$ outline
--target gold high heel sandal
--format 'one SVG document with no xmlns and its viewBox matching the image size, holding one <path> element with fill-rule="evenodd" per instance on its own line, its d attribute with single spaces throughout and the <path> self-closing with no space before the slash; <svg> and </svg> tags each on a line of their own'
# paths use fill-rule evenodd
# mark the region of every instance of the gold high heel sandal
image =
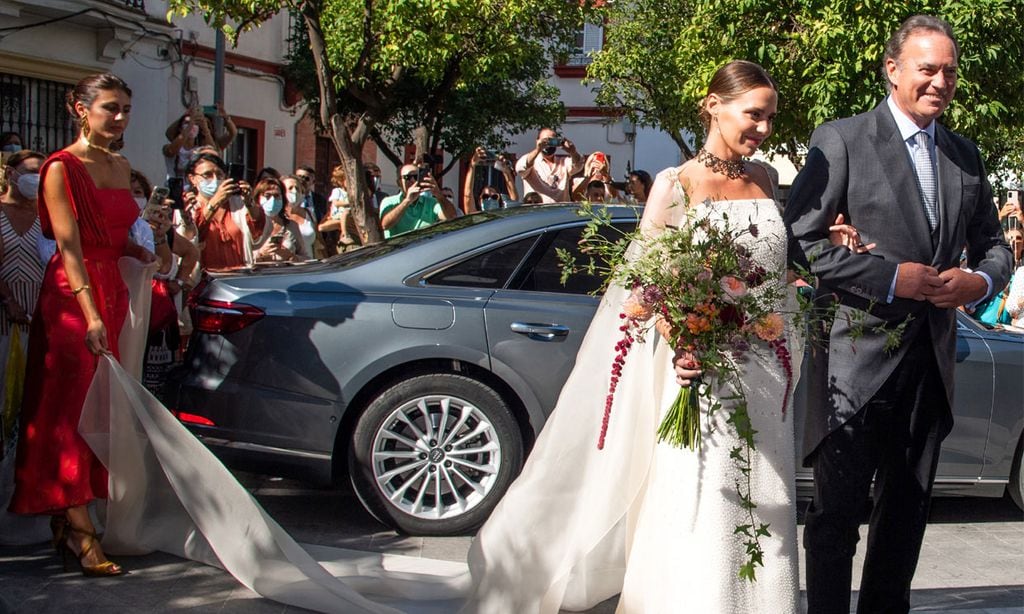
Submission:
<svg viewBox="0 0 1024 614">
<path fill-rule="evenodd" d="M 66 539 L 61 542 L 62 548 L 62 555 L 65 571 L 69 571 L 68 559 L 70 558 L 77 563 L 83 575 L 87 577 L 103 577 L 124 575 L 126 571 L 119 565 L 109 560 L 95 565 L 87 565 L 83 562 L 85 557 L 93 550 L 99 539 L 95 533 L 74 527 L 70 523 L 66 523 L 65 528 Z M 75 533 L 89 538 L 87 543 L 77 555 L 68 542 Z"/>
</svg>

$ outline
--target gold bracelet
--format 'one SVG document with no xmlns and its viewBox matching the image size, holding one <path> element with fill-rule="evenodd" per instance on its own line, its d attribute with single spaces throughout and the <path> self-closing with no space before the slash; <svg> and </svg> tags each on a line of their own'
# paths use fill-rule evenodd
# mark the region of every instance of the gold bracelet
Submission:
<svg viewBox="0 0 1024 614">
<path fill-rule="evenodd" d="M 84 284 L 80 287 L 72 290 L 72 296 L 76 296 L 82 292 L 91 288 L 88 284 Z"/>
</svg>

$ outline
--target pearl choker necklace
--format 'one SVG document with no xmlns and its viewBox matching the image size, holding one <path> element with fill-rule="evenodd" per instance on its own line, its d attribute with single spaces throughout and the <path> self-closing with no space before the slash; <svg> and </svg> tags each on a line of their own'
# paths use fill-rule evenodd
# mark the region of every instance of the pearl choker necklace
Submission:
<svg viewBox="0 0 1024 614">
<path fill-rule="evenodd" d="M 736 179 L 746 174 L 746 168 L 744 160 L 732 161 L 723 159 L 709 152 L 702 147 L 697 153 L 696 158 L 698 162 L 702 163 L 713 172 L 725 175 L 730 179 Z"/>
</svg>

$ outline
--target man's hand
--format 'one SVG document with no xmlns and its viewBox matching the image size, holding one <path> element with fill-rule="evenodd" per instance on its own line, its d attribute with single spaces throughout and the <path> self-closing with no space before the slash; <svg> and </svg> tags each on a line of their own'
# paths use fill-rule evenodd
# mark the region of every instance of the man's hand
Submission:
<svg viewBox="0 0 1024 614">
<path fill-rule="evenodd" d="M 571 155 L 573 156 L 577 155 L 577 151 L 576 147 L 573 142 L 567 139 L 563 139 L 562 148 Z"/>
<path fill-rule="evenodd" d="M 683 349 L 678 349 L 675 354 L 674 368 L 676 375 L 676 382 L 683 387 L 687 387 L 691 385 L 692 381 L 698 378 L 703 373 L 700 369 L 700 365 L 694 354 Z"/>
<path fill-rule="evenodd" d="M 980 275 L 965 271 L 959 268 L 950 268 L 939 274 L 939 278 L 945 283 L 927 298 L 937 307 L 944 308 L 955 308 L 972 302 L 981 299 L 987 291 L 988 285 L 984 278 Z"/>
<path fill-rule="evenodd" d="M 898 265 L 897 279 L 894 293 L 895 297 L 924 301 L 936 293 L 945 283 L 935 268 L 923 264 L 911 262 L 906 262 Z"/>
</svg>

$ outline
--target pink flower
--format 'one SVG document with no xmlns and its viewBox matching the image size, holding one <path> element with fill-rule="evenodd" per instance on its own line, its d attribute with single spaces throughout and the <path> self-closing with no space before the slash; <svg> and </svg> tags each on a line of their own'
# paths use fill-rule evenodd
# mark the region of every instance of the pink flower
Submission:
<svg viewBox="0 0 1024 614">
<path fill-rule="evenodd" d="M 720 285 L 724 293 L 724 299 L 728 302 L 735 302 L 735 300 L 741 298 L 747 294 L 747 287 L 745 283 L 737 277 L 731 276 L 724 276 L 720 281 Z"/>
</svg>

